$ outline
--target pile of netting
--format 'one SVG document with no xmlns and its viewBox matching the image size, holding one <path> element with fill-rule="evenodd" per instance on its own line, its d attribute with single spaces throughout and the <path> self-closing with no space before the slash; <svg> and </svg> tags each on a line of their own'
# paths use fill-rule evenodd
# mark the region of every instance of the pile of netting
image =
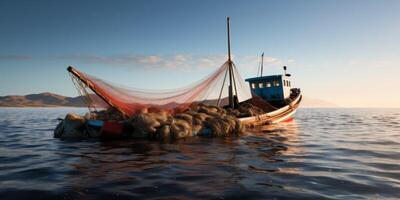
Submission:
<svg viewBox="0 0 400 200">
<path fill-rule="evenodd" d="M 123 121 L 126 132 L 124 133 L 126 138 L 146 138 L 173 139 L 194 136 L 223 136 L 240 134 L 244 129 L 237 116 L 250 116 L 262 114 L 263 110 L 248 103 L 244 103 L 238 106 L 238 109 L 226 109 L 212 105 L 198 104 L 190 106 L 190 108 L 183 112 L 178 114 L 171 114 L 162 110 L 147 112 L 145 111 L 135 115 L 130 118 Z M 98 112 L 95 117 L 102 120 L 110 119 L 110 116 L 114 116 L 116 120 L 121 119 L 122 116 L 115 115 L 115 111 L 111 109 L 106 111 Z"/>
<path fill-rule="evenodd" d="M 102 80 L 98 78 L 78 71 L 72 68 L 67 69 L 71 72 L 72 79 L 81 95 L 86 97 L 87 103 L 91 112 L 77 121 L 81 121 L 75 124 L 80 130 L 84 125 L 85 120 L 92 119 L 104 121 L 116 121 L 121 122 L 124 126 L 124 137 L 133 138 L 150 138 L 169 139 L 180 138 L 198 135 L 201 136 L 217 136 L 236 135 L 243 131 L 243 127 L 238 118 L 254 116 L 259 115 L 274 109 L 270 104 L 260 98 L 251 94 L 249 87 L 240 76 L 234 64 L 227 61 L 213 73 L 204 79 L 190 86 L 176 90 L 152 92 L 118 86 Z M 74 120 L 80 117 L 72 116 L 67 116 L 64 121 L 68 121 L 70 118 Z M 234 99 L 235 109 L 227 105 L 232 105 Z M 229 97 L 234 97 L 230 104 Z"/>
<path fill-rule="evenodd" d="M 119 138 L 142 138 L 166 140 L 170 140 L 194 136 L 216 137 L 237 135 L 243 132 L 245 128 L 238 119 L 238 117 L 246 117 L 263 114 L 263 110 L 246 102 L 240 104 L 237 109 L 226 108 L 226 109 L 220 107 L 201 104 L 192 105 L 188 110 L 178 114 L 173 114 L 160 110 L 145 110 L 127 119 L 118 111 L 112 108 L 81 116 L 74 114 L 68 114 L 57 127 L 53 135 L 58 138 L 88 138 L 93 137 L 97 138 L 101 137 L 101 131 L 89 128 L 85 123 L 90 120 L 110 121 L 117 122 L 123 125 L 123 134 L 119 135 Z"/>
</svg>

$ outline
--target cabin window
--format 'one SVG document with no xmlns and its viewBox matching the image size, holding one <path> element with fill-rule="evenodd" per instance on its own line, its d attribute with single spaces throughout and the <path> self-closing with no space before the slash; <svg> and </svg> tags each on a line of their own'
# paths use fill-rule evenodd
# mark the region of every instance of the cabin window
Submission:
<svg viewBox="0 0 400 200">
<path fill-rule="evenodd" d="M 277 87 L 280 85 L 278 80 L 274 80 L 273 83 L 274 86 Z"/>
<path fill-rule="evenodd" d="M 271 82 L 267 81 L 269 82 L 266 82 L 266 87 L 271 87 Z"/>
<path fill-rule="evenodd" d="M 256 84 L 255 83 L 251 83 L 251 88 L 254 89 L 255 89 Z"/>
<path fill-rule="evenodd" d="M 291 83 L 292 82 L 288 81 L 288 86 L 291 87 Z"/>
<path fill-rule="evenodd" d="M 286 80 L 283 80 L 283 85 L 286 86 L 287 86 L 287 84 Z"/>
<path fill-rule="evenodd" d="M 263 83 L 258 83 L 258 87 L 261 88 L 265 87 L 264 86 Z"/>
</svg>

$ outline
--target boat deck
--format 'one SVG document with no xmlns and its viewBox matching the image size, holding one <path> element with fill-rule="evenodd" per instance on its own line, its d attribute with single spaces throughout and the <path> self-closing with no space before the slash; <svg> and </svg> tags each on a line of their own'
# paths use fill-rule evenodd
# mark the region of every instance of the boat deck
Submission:
<svg viewBox="0 0 400 200">
<path fill-rule="evenodd" d="M 255 126 L 268 124 L 281 122 L 291 118 L 294 114 L 299 106 L 302 99 L 302 97 L 301 93 L 299 93 L 295 96 L 291 97 L 292 101 L 291 103 L 283 107 L 279 108 L 275 110 L 261 115 L 255 116 L 250 117 L 240 118 L 239 119 L 243 125 L 248 126 Z"/>
</svg>

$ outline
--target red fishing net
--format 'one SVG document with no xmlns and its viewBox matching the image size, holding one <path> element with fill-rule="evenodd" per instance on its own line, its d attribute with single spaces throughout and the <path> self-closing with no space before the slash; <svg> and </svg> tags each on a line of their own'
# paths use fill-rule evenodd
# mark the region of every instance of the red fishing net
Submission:
<svg viewBox="0 0 400 200">
<path fill-rule="evenodd" d="M 74 82 L 81 94 L 87 97 L 89 108 L 103 107 L 106 105 L 113 107 L 127 116 L 131 116 L 139 112 L 150 109 L 161 110 L 172 113 L 178 113 L 182 112 L 194 103 L 203 103 L 208 105 L 223 106 L 228 104 L 230 79 L 229 72 L 229 60 L 214 72 L 203 79 L 190 85 L 179 89 L 159 91 L 148 91 L 121 86 L 102 80 L 94 76 L 89 75 L 72 68 L 68 69 L 71 73 Z M 252 98 L 249 86 L 245 82 L 241 77 L 235 65 L 232 62 L 233 94 L 237 96 L 238 101 L 242 102 Z M 93 91 L 96 95 L 92 95 Z M 98 97 L 103 100 L 101 102 Z"/>
</svg>

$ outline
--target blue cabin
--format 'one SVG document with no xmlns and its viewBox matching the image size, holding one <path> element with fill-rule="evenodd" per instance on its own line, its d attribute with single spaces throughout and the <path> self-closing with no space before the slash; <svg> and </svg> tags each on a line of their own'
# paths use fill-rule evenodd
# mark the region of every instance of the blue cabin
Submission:
<svg viewBox="0 0 400 200">
<path fill-rule="evenodd" d="M 285 73 L 286 74 L 280 75 L 276 75 L 256 77 L 252 78 L 246 79 L 247 82 L 249 82 L 252 93 L 253 93 L 262 98 L 270 102 L 281 102 L 290 97 L 291 91 L 291 83 L 290 78 L 289 80 L 290 75 Z"/>
</svg>

